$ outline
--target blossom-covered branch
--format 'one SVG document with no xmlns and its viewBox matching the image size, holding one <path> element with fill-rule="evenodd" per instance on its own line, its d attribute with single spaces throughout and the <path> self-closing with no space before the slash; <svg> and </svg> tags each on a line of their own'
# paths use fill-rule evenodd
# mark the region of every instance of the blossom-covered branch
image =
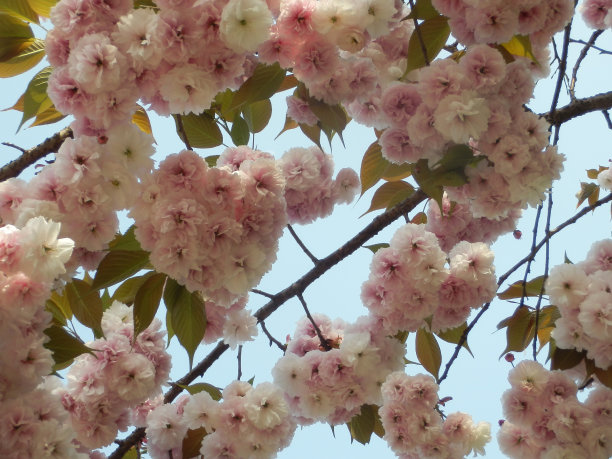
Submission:
<svg viewBox="0 0 612 459">
<path fill-rule="evenodd" d="M 35 147 L 25 151 L 20 157 L 0 168 L 0 182 L 17 176 L 28 167 L 46 156 L 47 154 L 57 152 L 65 139 L 73 137 L 72 129 L 68 128 L 64 128 Z"/>
<path fill-rule="evenodd" d="M 581 218 L 595 209 L 607 203 L 612 201 L 612 194 L 610 194 L 591 205 L 586 207 L 569 219 L 565 221 L 552 230 L 548 232 L 544 238 L 530 251 L 530 253 L 518 262 L 498 279 L 498 285 L 502 285 L 513 273 L 525 263 L 531 261 L 543 246 L 556 234 L 566 227 L 577 222 Z M 450 368 L 456 359 L 470 332 L 481 317 L 490 307 L 490 303 L 486 303 L 476 316 L 469 324 L 463 332 L 461 337 L 456 346 L 452 356 L 447 363 L 444 372 L 438 380 L 438 384 L 447 378 Z"/>
</svg>

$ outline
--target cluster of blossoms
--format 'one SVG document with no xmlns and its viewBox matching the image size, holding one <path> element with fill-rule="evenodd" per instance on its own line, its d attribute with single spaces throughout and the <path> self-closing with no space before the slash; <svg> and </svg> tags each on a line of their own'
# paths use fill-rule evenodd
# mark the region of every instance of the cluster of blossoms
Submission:
<svg viewBox="0 0 612 459">
<path fill-rule="evenodd" d="M 288 343 L 286 353 L 276 364 L 272 371 L 274 382 L 284 390 L 292 412 L 300 424 L 305 425 L 320 421 L 334 425 L 348 422 L 354 415 L 359 413 L 362 404 L 381 404 L 380 386 L 387 375 L 394 371 L 403 370 L 404 364 L 405 346 L 395 338 L 386 337 L 384 330 L 369 318 L 363 317 L 354 324 L 348 324 L 339 319 L 332 321 L 322 314 L 315 314 L 313 318 L 325 342 L 324 346 L 312 323 L 305 317 L 299 322 L 293 337 Z"/>
<path fill-rule="evenodd" d="M 609 0 L 585 0 L 580 4 L 579 9 L 582 14 L 584 20 L 591 28 L 604 30 L 608 28 L 612 28 L 612 2 Z"/>
<path fill-rule="evenodd" d="M 400 457 L 420 458 L 455 459 L 463 458 L 472 452 L 476 455 L 485 454 L 484 447 L 491 439 L 489 424 L 484 422 L 475 424 L 470 416 L 462 412 L 451 413 L 444 420 L 436 409 L 439 403 L 438 392 L 439 388 L 431 376 L 419 374 L 410 376 L 402 372 L 394 372 L 387 377 L 381 388 L 383 403 L 379 411 L 385 434 L 384 438 L 395 453 Z"/>
<path fill-rule="evenodd" d="M 335 180 L 332 176 L 334 166 L 332 157 L 316 147 L 308 148 L 292 148 L 283 155 L 278 164 L 285 178 L 285 198 L 287 205 L 287 212 L 289 223 L 296 223 L 307 224 L 318 218 L 322 218 L 330 215 L 335 204 L 342 203 L 350 203 L 359 191 L 360 183 L 355 171 L 349 168 L 340 169 Z"/>
<path fill-rule="evenodd" d="M 65 140 L 56 155 L 55 161 L 45 167 L 27 183 L 19 179 L 10 179 L 0 184 L 0 217 L 4 223 L 12 223 L 19 226 L 31 216 L 41 215 L 62 223 L 62 235 L 72 238 L 77 249 L 68 269 L 81 265 L 94 270 L 103 254 L 103 250 L 114 236 L 118 228 L 117 210 L 126 209 L 132 206 L 137 195 L 138 183 L 152 168 L 152 136 L 143 132 L 134 125 L 119 126 L 108 132 L 106 143 L 101 144 L 96 137 L 84 136 Z"/>
<path fill-rule="evenodd" d="M 575 264 L 561 264 L 552 269 L 546 283 L 546 292 L 549 296 L 551 303 L 558 307 L 561 317 L 556 321 L 553 336 L 558 347 L 563 348 L 573 348 L 579 351 L 586 350 L 588 357 L 592 359 L 599 368 L 605 369 L 612 366 L 612 239 L 594 242 L 583 262 Z"/>
<path fill-rule="evenodd" d="M 493 243 L 499 235 L 507 233 L 516 228 L 516 224 L 521 215 L 521 210 L 515 209 L 509 212 L 508 216 L 498 219 L 489 219 L 485 217 L 475 218 L 467 205 L 450 201 L 445 192 L 442 200 L 442 210 L 436 202 L 431 201 L 427 211 L 427 222 L 424 229 L 435 234 L 442 250 L 448 253 L 459 241 Z"/>
<path fill-rule="evenodd" d="M 435 234 L 426 231 L 422 225 L 407 224 L 400 228 L 391 239 L 389 247 L 380 249 L 374 254 L 369 279 L 362 285 L 362 300 L 374 318 L 380 322 L 386 334 L 393 335 L 400 331 L 415 331 L 425 325 L 425 319 L 432 317 L 431 328 L 438 331 L 458 326 L 466 320 L 472 310 L 492 299 L 497 289 L 493 263 L 493 253 L 485 243 L 460 242 L 447 254 L 441 250 Z M 447 258 L 450 267 L 446 268 Z"/>
<path fill-rule="evenodd" d="M 222 393 L 223 401 L 216 402 L 207 391 L 203 391 L 193 395 L 181 397 L 175 404 L 167 404 L 159 406 L 150 411 L 146 418 L 146 431 L 148 442 L 148 452 L 153 459 L 172 457 L 182 457 L 182 442 L 188 431 L 204 428 L 207 433 L 202 442 L 200 452 L 204 457 L 217 458 L 247 458 L 266 459 L 276 457 L 276 453 L 289 445 L 294 433 L 296 425 L 282 391 L 272 383 L 264 382 L 254 387 L 247 382 L 235 381 L 226 387 Z"/>
<path fill-rule="evenodd" d="M 510 371 L 508 378 L 512 387 L 502 395 L 504 414 L 507 419 L 503 423 L 498 435 L 499 444 L 503 453 L 512 458 L 556 459 L 560 458 L 575 459 L 583 458 L 606 459 L 612 456 L 612 391 L 599 385 L 590 394 L 583 404 L 577 398 L 577 385 L 562 371 L 547 371 L 539 363 L 532 361 L 523 361 Z"/>
<path fill-rule="evenodd" d="M 192 151 L 187 150 L 168 156 L 154 173 L 143 180 L 137 201 L 130 212 L 136 223 L 136 235 L 143 248 L 151 252 L 150 259 L 156 270 L 166 273 L 192 291 L 200 291 L 220 305 L 229 306 L 253 287 L 268 270 L 275 259 L 279 239 L 286 223 L 285 202 L 283 197 L 284 179 L 272 155 L 244 147 L 228 150 L 219 158 L 218 167 L 209 167 L 204 159 Z"/>
<path fill-rule="evenodd" d="M 101 325 L 105 337 L 86 344 L 92 351 L 76 358 L 66 377 L 67 383 L 66 387 L 60 391 L 63 406 L 70 415 L 70 420 L 78 441 L 84 448 L 93 449 L 110 444 L 120 430 L 125 431 L 130 424 L 130 409 L 161 392 L 161 385 L 167 382 L 171 365 L 171 358 L 165 349 L 164 332 L 160 330 L 161 322 L 157 319 L 134 339 L 133 309 L 120 302 L 115 301 L 103 314 Z"/>
<path fill-rule="evenodd" d="M 74 246 L 73 241 L 63 238 L 58 239 L 61 224 L 36 217 L 28 220 L 21 229 L 11 225 L 0 226 L 0 347 L 2 351 L 0 355 L 0 457 L 18 459 L 25 457 L 82 458 L 87 456 L 77 454 L 72 441 L 75 434 L 66 422 L 67 416 L 58 398 L 51 393 L 54 387 L 53 381 L 43 381 L 44 377 L 51 373 L 54 362 L 51 351 L 43 346 L 49 340 L 42 331 L 49 326 L 52 318 L 50 313 L 44 310 L 44 305 L 51 292 L 55 279 L 66 272 L 64 266 L 70 257 Z"/>
</svg>

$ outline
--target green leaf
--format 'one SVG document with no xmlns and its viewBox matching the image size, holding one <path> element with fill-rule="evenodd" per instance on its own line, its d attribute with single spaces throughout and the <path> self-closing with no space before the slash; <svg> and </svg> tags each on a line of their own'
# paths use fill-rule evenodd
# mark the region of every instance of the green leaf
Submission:
<svg viewBox="0 0 612 459">
<path fill-rule="evenodd" d="M 190 369 L 192 366 L 194 352 L 203 339 L 207 323 L 204 303 L 197 292 L 190 293 L 185 287 L 178 284 L 175 280 L 168 278 L 164 291 L 163 298 L 170 315 L 173 330 L 179 341 L 188 353 Z"/>
<path fill-rule="evenodd" d="M 381 177 L 382 179 L 390 182 L 395 181 L 401 180 L 408 177 L 412 174 L 413 164 L 406 163 L 402 164 L 394 164 L 389 162 L 388 166 L 383 173 Z"/>
<path fill-rule="evenodd" d="M 137 276 L 126 279 L 115 291 L 112 296 L 112 300 L 115 300 L 123 303 L 127 305 L 130 305 L 134 303 L 136 294 L 144 282 L 156 272 L 151 271 L 141 276 Z"/>
<path fill-rule="evenodd" d="M 375 253 L 379 250 L 383 248 L 386 248 L 390 246 L 388 243 L 377 243 L 379 244 L 375 244 L 367 246 L 363 246 L 363 247 L 368 249 Z"/>
<path fill-rule="evenodd" d="M 275 140 L 284 132 L 298 127 L 298 123 L 288 116 L 287 116 L 285 120 L 285 124 L 284 124 L 283 128 L 275 138 Z"/>
<path fill-rule="evenodd" d="M 268 99 L 274 95 L 283 82 L 286 72 L 278 63 L 271 65 L 259 64 L 256 68 L 252 76 L 248 79 L 242 85 L 235 93 L 231 102 L 230 111 L 257 101 Z"/>
<path fill-rule="evenodd" d="M 319 125 L 311 126 L 299 123 L 299 126 L 302 132 L 316 145 L 321 149 L 322 149 L 320 142 L 321 128 Z"/>
<path fill-rule="evenodd" d="M 438 337 L 447 342 L 453 344 L 458 344 L 464 332 L 467 327 L 467 323 L 464 323 L 454 328 L 446 330 L 445 331 L 436 333 Z M 462 346 L 474 357 L 472 352 L 469 347 L 466 339 L 463 343 Z"/>
<path fill-rule="evenodd" d="M 209 167 L 215 167 L 217 163 L 218 157 L 219 159 L 220 155 L 211 155 L 204 158 L 206 162 Z"/>
<path fill-rule="evenodd" d="M 177 132 L 181 140 L 185 141 L 184 135 L 179 128 L 178 120 L 178 116 L 181 117 L 183 127 L 189 143 L 193 148 L 213 148 L 222 144 L 223 140 L 223 136 L 218 125 L 215 121 L 208 113 L 203 113 L 198 115 L 192 114 L 185 115 L 174 115 L 177 128 Z"/>
<path fill-rule="evenodd" d="M 567 255 L 567 251 L 565 251 L 564 254 L 564 263 L 567 264 L 573 264 L 573 262 L 569 259 Z"/>
<path fill-rule="evenodd" d="M 551 370 L 565 370 L 573 368 L 582 362 L 582 360 L 586 358 L 586 351 L 579 352 L 574 349 L 566 349 L 558 348 L 556 345 L 551 357 Z"/>
<path fill-rule="evenodd" d="M 132 118 L 132 123 L 136 125 L 142 131 L 148 134 L 152 134 L 152 129 L 151 125 L 150 120 L 146 111 L 142 106 L 138 105 L 138 109 L 133 113 Z"/>
<path fill-rule="evenodd" d="M 134 339 L 151 324 L 158 310 L 164 288 L 164 285 L 168 276 L 161 273 L 155 273 L 146 279 L 142 284 L 135 295 L 133 311 L 134 323 Z"/>
<path fill-rule="evenodd" d="M 406 182 L 402 181 L 395 181 L 393 182 L 387 182 L 377 189 L 373 197 L 369 209 L 363 214 L 361 216 L 378 209 L 388 209 L 396 205 L 411 196 L 414 192 L 414 187 Z"/>
<path fill-rule="evenodd" d="M 382 429 L 382 424 L 378 415 L 378 406 L 374 405 L 365 404 L 361 406 L 360 413 L 354 416 L 347 424 L 351 436 L 351 440 L 355 440 L 364 445 L 369 443 L 373 432 L 377 431 L 378 436 L 382 431 L 384 436 L 384 430 L 380 430 Z"/>
<path fill-rule="evenodd" d="M 416 0 L 414 7 L 411 12 L 408 16 L 409 19 L 415 18 L 424 20 L 433 18 L 441 14 L 433 7 L 431 0 Z"/>
<path fill-rule="evenodd" d="M 309 96 L 308 103 L 309 107 L 319 120 L 322 127 L 327 127 L 339 134 L 342 133 L 349 121 L 349 119 L 344 110 L 340 105 L 330 105 Z"/>
<path fill-rule="evenodd" d="M 142 251 L 142 248 L 135 235 L 135 226 L 133 225 L 122 235 L 117 233 L 115 237 L 109 244 L 109 250 L 112 251 L 116 250 L 131 251 Z"/>
<path fill-rule="evenodd" d="M 102 301 L 97 291 L 93 289 L 86 281 L 78 279 L 74 279 L 65 286 L 65 292 L 72 311 L 74 315 L 80 323 L 92 329 L 96 334 L 101 335 L 101 320 L 103 312 L 103 306 Z"/>
<path fill-rule="evenodd" d="M 65 290 L 61 295 L 55 291 L 51 292 L 51 297 L 47 300 L 47 304 L 50 302 L 54 304 L 58 311 L 60 312 L 61 316 L 68 320 L 72 319 L 72 313 L 69 302 Z"/>
<path fill-rule="evenodd" d="M 361 196 L 378 182 L 386 170 L 389 164 L 382 156 L 381 148 L 377 141 L 369 146 L 365 153 L 361 163 L 360 175 L 361 187 Z"/>
<path fill-rule="evenodd" d="M 20 0 L 0 0 L 0 11 L 8 14 L 16 18 L 35 23 L 39 22 L 38 18 L 38 14 L 33 10 L 28 1 Z"/>
<path fill-rule="evenodd" d="M 518 281 L 513 283 L 505 290 L 497 295 L 499 299 L 505 300 L 518 298 L 522 298 L 524 293 L 524 297 L 538 297 L 543 291 L 543 284 L 545 280 L 545 276 L 538 276 L 524 284 L 523 281 Z M 526 287 L 523 289 L 523 284 Z"/>
<path fill-rule="evenodd" d="M 52 105 L 52 106 L 38 113 L 35 118 L 30 127 L 52 124 L 65 118 L 66 116 L 54 108 L 56 107 Z"/>
<path fill-rule="evenodd" d="M 205 383 L 198 383 L 188 386 L 184 386 L 179 384 L 178 386 L 188 391 L 192 395 L 205 391 L 210 395 L 213 400 L 218 401 L 222 399 L 222 393 L 220 389 L 215 386 L 211 384 Z"/>
<path fill-rule="evenodd" d="M 596 367 L 595 368 L 594 373 L 597 377 L 597 378 L 601 383 L 607 387 L 612 389 L 612 366 L 607 369 L 603 369 Z"/>
<path fill-rule="evenodd" d="M 515 311 L 513 315 L 498 324 L 498 329 L 506 327 L 507 346 L 501 354 L 499 358 L 503 357 L 507 353 L 512 351 L 521 352 L 527 348 L 535 335 L 535 313 L 525 306 L 520 306 Z"/>
<path fill-rule="evenodd" d="M 51 107 L 52 103 L 47 94 L 47 82 L 52 70 L 52 67 L 46 67 L 36 74 L 30 82 L 24 94 L 24 105 L 23 116 L 19 128 L 27 121 Z"/>
<path fill-rule="evenodd" d="M 239 116 L 235 116 L 230 132 L 232 140 L 236 146 L 247 145 L 250 137 L 249 129 L 247 124 L 245 120 Z"/>
<path fill-rule="evenodd" d="M 61 365 L 72 361 L 75 357 L 92 351 L 81 340 L 71 334 L 65 329 L 56 325 L 52 325 L 43 331 L 51 339 L 43 345 L 44 347 L 52 351 L 55 365 Z"/>
<path fill-rule="evenodd" d="M 272 105 L 269 99 L 265 99 L 245 106 L 242 111 L 245 122 L 246 121 L 249 131 L 253 133 L 261 132 L 269 123 L 272 113 Z"/>
<path fill-rule="evenodd" d="M 149 262 L 149 253 L 141 250 L 112 250 L 101 261 L 96 272 L 92 287 L 95 289 L 105 288 L 120 282 L 136 273 L 147 266 Z"/>
<path fill-rule="evenodd" d="M 30 26 L 22 20 L 6 12 L 0 12 L 0 62 L 8 60 L 15 56 L 25 49 L 32 41 L 34 37 Z"/>
<path fill-rule="evenodd" d="M 408 49 L 406 73 L 412 70 L 420 68 L 433 61 L 445 45 L 450 35 L 450 28 L 448 24 L 448 18 L 438 15 L 426 20 L 419 25 L 420 34 L 422 38 L 427 54 L 427 59 L 425 58 L 419 35 L 416 30 L 411 35 L 409 42 Z"/>
<path fill-rule="evenodd" d="M 442 360 L 440 348 L 434 335 L 423 328 L 420 328 L 416 334 L 416 353 L 419 361 L 423 367 L 437 379 Z"/>
<path fill-rule="evenodd" d="M 196 429 L 189 429 L 183 439 L 181 449 L 183 458 L 191 458 L 200 457 L 200 450 L 202 445 L 202 441 L 204 437 L 208 434 L 204 426 Z"/>
</svg>

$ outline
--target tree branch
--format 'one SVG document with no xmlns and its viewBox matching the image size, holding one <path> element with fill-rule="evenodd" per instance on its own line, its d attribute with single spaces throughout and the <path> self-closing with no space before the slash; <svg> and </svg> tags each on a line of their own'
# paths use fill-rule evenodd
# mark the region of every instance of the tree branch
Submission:
<svg viewBox="0 0 612 459">
<path fill-rule="evenodd" d="M 518 269 L 525 263 L 533 259 L 539 250 L 556 234 L 566 227 L 576 222 L 582 217 L 597 208 L 607 203 L 612 201 L 612 193 L 599 200 L 592 205 L 586 207 L 572 217 L 561 224 L 552 230 L 547 232 L 546 236 L 541 240 L 529 254 L 517 263 L 499 278 L 497 283 L 499 287 Z M 449 370 L 456 359 L 462 347 L 466 341 L 470 331 L 489 308 L 491 303 L 489 302 L 484 305 L 480 310 L 477 315 L 469 324 L 463 332 L 461 337 L 455 347 L 453 354 L 447 363 L 443 374 L 438 380 L 438 385 L 448 377 Z"/>
<path fill-rule="evenodd" d="M 376 234 L 396 220 L 413 209 L 428 197 L 419 189 L 410 197 L 401 203 L 377 217 L 361 231 L 343 245 L 326 257 L 322 259 L 307 273 L 291 285 L 275 295 L 268 303 L 260 308 L 254 315 L 259 322 L 263 321 L 289 299 L 302 293 L 306 288 L 327 271 L 354 252 Z M 182 387 L 191 384 L 197 377 L 201 377 L 210 367 L 229 347 L 224 341 L 219 341 L 214 349 L 188 373 L 175 383 L 171 383 L 172 387 L 166 394 L 164 398 L 164 403 L 170 403 L 183 391 Z M 120 459 L 134 445 L 142 441 L 145 435 L 145 428 L 138 428 L 134 432 L 124 439 L 118 448 L 110 455 L 107 459 Z"/>
<path fill-rule="evenodd" d="M 319 260 L 314 256 L 301 240 L 293 228 L 289 223 L 287 227 L 289 231 L 297 243 L 304 252 L 311 260 L 315 265 L 317 264 Z"/>
<path fill-rule="evenodd" d="M 73 138 L 73 134 L 71 128 L 64 128 L 35 147 L 24 151 L 22 155 L 13 161 L 0 168 L 0 181 L 16 177 L 28 167 L 44 157 L 50 153 L 56 153 L 67 137 Z"/>
<path fill-rule="evenodd" d="M 596 111 L 604 111 L 612 108 L 612 91 L 601 93 L 594 96 L 582 99 L 577 99 L 565 106 L 553 111 L 541 115 L 552 125 L 556 126 L 564 123 L 574 118 Z"/>
</svg>

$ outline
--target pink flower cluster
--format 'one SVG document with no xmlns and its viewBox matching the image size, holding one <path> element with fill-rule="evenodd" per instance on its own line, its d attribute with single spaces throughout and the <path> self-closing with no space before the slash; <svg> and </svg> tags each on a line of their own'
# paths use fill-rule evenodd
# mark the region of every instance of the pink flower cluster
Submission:
<svg viewBox="0 0 612 459">
<path fill-rule="evenodd" d="M 174 404 L 167 404 L 159 406 L 150 411 L 146 419 L 146 432 L 148 443 L 148 451 L 152 458 L 167 458 L 170 450 L 172 457 L 182 457 L 182 442 L 188 430 L 204 428 L 207 433 L 202 442 L 200 452 L 204 457 L 217 458 L 249 458 L 266 459 L 276 457 L 276 453 L 288 446 L 293 436 L 296 425 L 281 390 L 272 383 L 264 382 L 254 387 L 246 381 L 234 381 L 223 390 L 223 401 L 217 402 L 205 391 L 189 396 L 182 397 Z"/>
<path fill-rule="evenodd" d="M 331 179 L 334 167 L 332 156 L 315 147 L 308 148 L 293 148 L 287 151 L 277 163 L 285 178 L 285 196 L 289 223 L 307 224 L 318 218 L 322 218 L 330 215 L 336 203 L 350 203 L 360 190 L 359 178 L 353 169 L 345 168 L 339 171 L 335 180 Z"/>
<path fill-rule="evenodd" d="M 250 311 L 244 309 L 247 303 L 247 297 L 245 296 L 236 301 L 229 307 L 220 306 L 211 300 L 205 302 L 206 317 L 207 321 L 203 342 L 208 344 L 216 342 L 220 338 L 233 349 L 237 346 L 247 341 L 252 341 L 257 334 L 257 319 L 250 314 Z"/>
<path fill-rule="evenodd" d="M 552 268 L 546 283 L 546 292 L 549 296 L 551 303 L 558 307 L 561 317 L 556 321 L 553 336 L 558 347 L 563 348 L 574 348 L 579 351 L 586 350 L 587 356 L 595 361 L 596 366 L 605 369 L 612 366 L 612 238 L 593 243 L 584 262 L 573 264 L 563 264 Z"/>
<path fill-rule="evenodd" d="M 585 0 L 579 5 L 579 10 L 582 14 L 584 20 L 588 26 L 597 29 L 602 29 L 612 28 L 612 1 L 608 0 Z"/>
<path fill-rule="evenodd" d="M 476 424 L 468 414 L 457 412 L 443 418 L 436 409 L 440 403 L 438 396 L 438 386 L 431 376 L 420 374 L 410 376 L 401 371 L 390 373 L 381 387 L 383 402 L 379 412 L 385 432 L 384 438 L 395 453 L 401 458 L 437 458 L 456 459 L 463 458 L 472 452 L 476 455 L 485 455 L 484 447 L 491 439 L 489 424 L 484 422 Z"/>
<path fill-rule="evenodd" d="M 93 449 L 108 445 L 113 441 L 119 430 L 125 431 L 130 424 L 130 409 L 161 392 L 161 385 L 167 382 L 171 365 L 170 355 L 166 351 L 166 345 L 164 339 L 165 332 L 160 331 L 161 322 L 157 319 L 134 339 L 133 309 L 124 304 L 116 301 L 104 313 L 102 319 L 102 329 L 104 337 L 87 344 L 92 351 L 76 358 L 66 377 L 67 385 L 62 391 L 62 403 L 70 415 L 70 420 L 78 441 L 84 448 Z"/>
<path fill-rule="evenodd" d="M 54 29 L 47 34 L 47 55 L 54 70 L 49 80 L 48 92 L 58 110 L 76 116 L 75 132 L 98 136 L 114 126 L 128 122 L 136 107 L 136 100 L 141 99 L 159 114 L 201 112 L 209 107 L 215 95 L 227 88 L 235 89 L 249 76 L 256 64 L 248 57 L 258 44 L 266 40 L 272 17 L 264 0 L 218 0 L 207 2 L 158 0 L 156 9 L 146 8 L 134 9 L 132 0 L 118 0 L 110 3 L 88 0 L 62 0 L 50 11 Z M 245 11 L 251 12 L 251 16 L 245 17 Z"/>
<path fill-rule="evenodd" d="M 153 174 L 144 179 L 140 187 L 140 195 L 130 213 L 136 224 L 136 235 L 143 248 L 151 252 L 150 259 L 156 270 L 166 273 L 192 291 L 200 291 L 219 305 L 229 306 L 253 287 L 268 270 L 275 259 L 279 239 L 286 222 L 283 177 L 271 155 L 243 147 L 227 150 L 219 159 L 219 167 L 210 168 L 198 154 L 187 150 L 168 156 Z"/>
<path fill-rule="evenodd" d="M 114 236 L 118 227 L 117 210 L 131 207 L 137 194 L 138 183 L 152 168 L 152 136 L 144 133 L 131 123 L 109 131 L 106 143 L 101 144 L 96 137 L 80 136 L 75 139 L 66 139 L 62 144 L 53 163 L 46 166 L 28 183 L 18 179 L 11 179 L 0 183 L 0 217 L 4 223 L 13 223 L 19 226 L 29 218 L 39 214 L 62 223 L 62 234 L 72 239 L 78 249 L 70 263 L 69 269 L 81 265 L 93 270 L 103 255 L 102 251 Z"/>
<path fill-rule="evenodd" d="M 463 1 L 449 0 L 431 0 L 434 7 L 443 14 L 449 17 L 449 23 L 453 35 L 461 42 L 467 45 L 478 43 L 504 43 L 510 40 L 517 34 L 528 36 L 532 42 L 543 44 L 549 43 L 551 37 L 568 23 L 574 12 L 574 6 L 572 0 L 523 0 L 508 2 L 501 0 L 467 0 Z"/>
<path fill-rule="evenodd" d="M 374 254 L 369 278 L 362 286 L 362 300 L 374 318 L 380 322 L 386 334 L 394 335 L 399 331 L 415 331 L 425 325 L 425 319 L 431 317 L 432 330 L 444 330 L 461 325 L 473 309 L 492 299 L 497 289 L 493 263 L 494 254 L 485 243 L 460 242 L 447 254 L 441 250 L 435 234 L 427 231 L 422 225 L 408 224 L 400 228 L 390 241 L 390 247 L 380 249 Z M 449 268 L 445 267 L 449 259 Z"/>
<path fill-rule="evenodd" d="M 452 203 L 448 197 L 448 194 L 444 193 L 442 201 L 442 211 L 436 202 L 430 201 L 427 212 L 427 222 L 424 229 L 435 234 L 442 250 L 448 253 L 459 241 L 476 242 L 483 242 L 491 245 L 500 235 L 511 231 L 516 228 L 516 224 L 522 213 L 518 208 L 510 211 L 507 217 L 492 220 L 485 217 L 475 218 L 466 204 Z"/>
<path fill-rule="evenodd" d="M 332 321 L 322 314 L 314 314 L 314 320 L 326 342 L 329 350 L 323 346 L 311 322 L 304 318 L 299 322 L 293 337 L 288 344 L 286 353 L 276 364 L 272 371 L 275 383 L 284 390 L 292 413 L 297 417 L 300 424 L 306 425 L 319 421 L 335 425 L 348 422 L 354 415 L 359 413 L 363 404 L 381 404 L 380 385 L 389 373 L 403 369 L 405 349 L 404 345 L 394 338 L 386 337 L 384 331 L 367 317 L 360 318 L 355 324 L 348 324 L 339 319 Z"/>
<path fill-rule="evenodd" d="M 535 361 L 523 361 L 510 371 L 508 377 L 511 387 L 502 397 L 505 419 L 497 436 L 502 453 L 512 458 L 556 459 L 561 458 L 581 458 L 606 459 L 612 456 L 612 391 L 599 385 L 591 393 L 583 404 L 577 398 L 577 386 L 564 372 L 547 370 Z"/>
</svg>

